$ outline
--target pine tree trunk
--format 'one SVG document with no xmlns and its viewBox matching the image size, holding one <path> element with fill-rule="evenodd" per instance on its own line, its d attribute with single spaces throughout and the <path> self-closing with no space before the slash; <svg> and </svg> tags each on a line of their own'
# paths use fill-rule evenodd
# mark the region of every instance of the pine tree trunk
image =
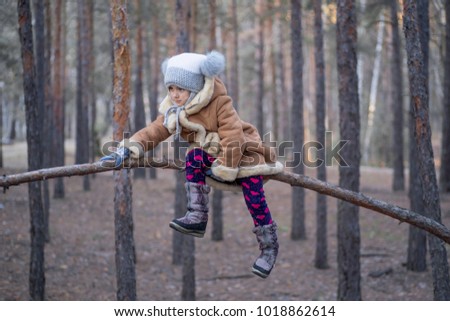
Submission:
<svg viewBox="0 0 450 321">
<path fill-rule="evenodd" d="M 88 86 L 89 82 L 89 74 L 88 39 L 86 7 L 87 7 L 86 0 L 77 0 L 77 7 L 78 11 L 77 22 L 78 37 L 77 42 L 77 95 L 76 132 L 76 158 L 75 163 L 80 164 L 85 163 L 89 161 L 89 119 L 88 115 L 89 109 L 89 90 Z M 90 184 L 89 177 L 85 176 L 83 179 L 83 189 L 86 191 L 90 190 Z"/>
<path fill-rule="evenodd" d="M 176 0 L 175 6 L 177 26 L 177 34 L 174 33 L 176 41 L 176 49 L 178 53 L 189 51 L 189 39 L 186 32 L 187 24 L 187 10 L 188 0 Z M 181 172 L 177 172 L 175 175 L 176 186 L 175 187 L 175 199 L 174 206 L 175 218 L 179 218 L 184 216 L 186 212 L 186 207 L 187 201 L 185 187 L 185 174 Z M 173 231 L 173 244 L 172 263 L 176 265 L 182 265 L 184 261 L 183 258 L 184 253 L 183 250 L 184 242 L 187 237 L 178 232 Z M 180 150 L 181 147 L 179 139 L 174 139 L 174 157 L 177 161 L 181 159 Z"/>
<path fill-rule="evenodd" d="M 237 17 L 237 0 L 231 0 L 230 4 L 232 32 L 232 38 L 228 47 L 231 52 L 232 59 L 228 63 L 230 67 L 230 75 L 229 94 L 233 101 L 233 105 L 237 111 L 239 107 L 239 53 L 238 49 L 239 33 Z"/>
<path fill-rule="evenodd" d="M 135 95 L 134 118 L 134 131 L 138 131 L 146 126 L 145 113 L 144 107 L 143 86 L 144 55 L 143 52 L 143 26 L 142 17 L 141 0 L 135 0 L 134 3 L 137 17 L 136 26 L 136 48 L 135 81 Z M 134 171 L 134 179 L 145 179 L 146 173 L 146 168 L 139 168 Z"/>
<path fill-rule="evenodd" d="M 425 208 L 424 215 L 438 222 L 441 222 L 441 214 L 438 185 L 435 171 L 433 151 L 431 141 L 431 129 L 429 119 L 428 92 L 427 83 L 427 65 L 426 61 L 427 53 L 426 45 L 425 48 L 419 37 L 427 30 L 421 29 L 419 14 L 424 14 L 423 7 L 416 6 L 416 1 L 407 0 L 404 2 L 403 15 L 405 36 L 411 99 L 413 106 L 413 112 L 415 123 L 415 141 L 417 146 L 419 171 L 418 173 L 421 179 L 423 188 L 423 197 Z M 434 236 L 428 235 L 428 243 L 430 250 L 432 271 L 434 284 L 434 300 L 450 300 L 450 280 L 447 253 L 443 242 Z M 424 11 L 426 15 L 424 19 L 428 19 L 428 11 Z M 428 6 L 428 1 L 425 1 L 425 5 Z"/>
<path fill-rule="evenodd" d="M 64 141 L 64 117 L 64 99 L 63 97 L 64 71 L 65 66 L 63 52 L 63 41 L 64 35 L 62 23 L 62 12 L 65 8 L 65 4 L 64 0 L 56 0 L 55 5 L 55 38 L 53 52 L 54 57 L 53 70 L 53 77 L 54 81 L 53 86 L 53 113 L 54 135 L 53 141 L 55 156 L 53 160 L 54 166 L 62 166 L 65 164 Z M 65 196 L 64 182 L 63 178 L 56 178 L 54 186 L 54 198 L 61 199 Z"/>
<path fill-rule="evenodd" d="M 90 124 L 89 131 L 90 129 L 89 146 L 90 146 L 89 153 L 90 158 L 92 162 L 95 161 L 99 148 L 99 136 L 96 129 L 96 120 L 97 116 L 96 97 L 95 72 L 95 61 L 94 38 L 94 15 L 95 13 L 94 0 L 87 0 L 87 5 L 86 9 L 87 17 L 88 49 L 87 56 L 89 67 L 88 66 L 89 74 L 88 86 L 89 94 L 89 101 L 88 101 L 90 113 Z"/>
<path fill-rule="evenodd" d="M 444 87 L 443 110 L 442 142 L 441 146 L 442 152 L 441 157 L 440 180 L 440 189 L 446 193 L 450 192 L 450 126 L 447 124 L 450 124 L 450 1 L 445 1 L 446 29 L 445 49 L 444 76 Z"/>
<path fill-rule="evenodd" d="M 277 15 L 276 24 L 276 37 L 278 40 L 277 44 L 279 48 L 277 52 L 276 62 L 278 71 L 279 90 L 280 110 L 281 114 L 280 119 L 280 126 L 282 130 L 280 130 L 280 136 L 281 140 L 285 141 L 289 139 L 290 135 L 289 112 L 289 107 L 286 80 L 285 53 L 284 47 L 286 42 L 285 37 L 286 32 L 284 30 L 286 24 L 282 23 L 281 10 L 283 8 L 280 0 L 276 0 Z"/>
<path fill-rule="evenodd" d="M 292 87 L 295 92 L 292 96 L 291 128 L 292 132 L 291 137 L 294 144 L 293 150 L 294 164 L 293 172 L 300 175 L 304 174 L 304 169 L 302 155 L 302 147 L 304 143 L 304 128 L 303 105 L 303 97 L 302 70 L 303 66 L 302 43 L 301 5 L 301 1 L 297 0 L 291 0 L 292 13 L 291 24 L 291 34 L 292 48 L 291 52 L 292 58 Z M 292 191 L 292 222 L 291 239 L 295 240 L 306 239 L 305 214 L 305 193 L 303 188 L 294 187 Z"/>
<path fill-rule="evenodd" d="M 117 283 L 117 300 L 136 300 L 136 274 L 135 270 L 136 258 L 133 231 L 132 202 L 132 186 L 129 168 L 114 172 L 115 188 L 114 206 L 115 226 L 116 267 Z M 125 132 L 129 130 L 129 124 L 128 120 L 130 109 L 130 51 L 128 43 L 127 9 L 126 0 L 112 0 L 111 5 L 114 57 L 113 101 L 114 105 L 114 138 L 116 142 L 123 138 Z"/>
<path fill-rule="evenodd" d="M 256 20 L 257 22 L 256 28 L 257 32 L 256 58 L 257 68 L 257 74 L 256 76 L 257 80 L 256 101 L 255 99 L 256 105 L 255 109 L 256 113 L 256 126 L 259 133 L 262 138 L 265 133 L 264 130 L 264 63 L 264 52 L 265 48 L 264 39 L 264 17 L 263 19 L 264 10 L 263 8 L 264 4 L 263 0 L 258 0 L 255 2 L 257 18 Z"/>
<path fill-rule="evenodd" d="M 156 15 L 152 19 L 153 33 L 154 31 L 153 38 L 153 69 L 154 71 L 152 77 L 152 96 L 150 109 L 151 121 L 153 121 L 157 118 L 158 114 L 158 102 L 159 84 L 161 79 L 159 69 L 160 71 L 160 37 L 161 39 L 160 32 L 160 25 L 158 20 L 160 16 Z M 157 175 L 155 170 L 153 177 L 151 172 L 151 177 L 156 179 Z"/>
<path fill-rule="evenodd" d="M 222 205 L 223 193 L 221 190 L 215 189 L 212 194 L 212 230 L 211 234 L 212 240 L 217 241 L 223 240 L 223 216 Z M 210 31 L 209 36 L 209 50 L 217 49 L 216 26 L 217 7 L 216 0 L 209 1 L 209 15 L 210 19 L 209 21 L 210 25 L 209 27 Z"/>
<path fill-rule="evenodd" d="M 40 111 L 38 120 L 42 129 L 41 134 L 43 138 L 41 144 L 42 149 L 48 151 L 42 155 L 42 166 L 46 168 L 51 166 L 50 161 L 51 154 L 50 133 L 51 125 L 49 122 L 50 113 L 47 107 L 48 94 L 47 89 L 47 69 L 48 69 L 46 57 L 46 53 L 45 20 L 46 22 L 44 0 L 39 0 L 34 2 L 35 22 L 35 28 L 36 72 L 37 98 L 38 110 Z M 46 241 L 49 241 L 49 212 L 50 208 L 49 189 L 48 181 L 43 181 L 41 184 L 42 195 L 43 199 L 44 223 L 45 237 Z M 47 126 L 42 126 L 45 124 L 50 124 Z"/>
<path fill-rule="evenodd" d="M 3 168 L 3 107 L 3 98 L 4 84 L 2 81 L 0 84 L 0 168 Z"/>
<path fill-rule="evenodd" d="M 274 22 L 275 16 L 271 14 L 267 19 L 267 30 L 266 39 L 268 39 L 269 53 L 269 59 L 270 81 L 270 85 L 268 90 L 270 93 L 270 106 L 272 117 L 271 123 L 271 127 L 267 132 L 271 133 L 270 137 L 271 141 L 276 141 L 280 138 L 279 129 L 279 110 L 277 92 L 277 82 L 276 53 L 276 49 L 274 29 Z M 274 4 L 270 2 L 266 5 L 268 6 L 267 10 L 271 13 L 274 12 Z"/>
<path fill-rule="evenodd" d="M 145 33 L 149 36 L 144 37 L 146 45 L 145 62 L 146 75 L 147 83 L 149 104 L 150 116 L 150 120 L 151 122 L 155 120 L 157 116 L 158 97 L 158 89 L 159 77 L 158 66 L 152 63 L 152 59 L 159 63 L 159 57 L 154 56 L 158 56 L 159 50 L 159 28 L 158 17 L 157 13 L 152 13 L 150 17 L 151 21 L 153 37 L 151 39 L 148 32 Z M 150 179 L 157 179 L 157 172 L 155 168 L 149 168 L 148 171 Z M 152 158 L 155 154 L 153 148 L 148 154 Z M 147 25 L 146 21 L 144 21 L 144 25 Z M 146 26 L 143 30 L 147 30 Z"/>
<path fill-rule="evenodd" d="M 37 97 L 36 74 L 33 46 L 32 18 L 30 4 L 28 0 L 18 0 L 18 12 L 19 34 L 21 45 L 21 50 L 23 73 L 23 85 L 25 106 L 28 161 L 28 170 L 35 170 L 42 167 L 41 127 L 39 115 L 44 111 L 38 109 Z M 41 191 L 41 187 L 39 182 L 33 182 L 28 184 L 29 196 L 30 228 L 31 240 L 31 248 L 29 278 L 29 292 L 31 300 L 44 300 L 45 296 L 44 248 L 45 244 L 44 216 Z"/>
<path fill-rule="evenodd" d="M 182 280 L 183 280 L 181 296 L 182 300 L 188 300 L 192 301 L 196 299 L 195 286 L 196 282 L 195 267 L 195 237 L 182 235 L 177 232 L 173 232 L 182 236 L 182 246 L 180 256 L 182 260 L 183 268 L 183 273 Z M 188 31 L 190 30 L 190 0 L 176 0 L 176 7 L 177 35 L 176 45 L 177 43 L 177 53 L 189 52 L 190 48 Z M 185 175 L 184 173 L 177 173 L 177 192 L 175 196 L 178 204 L 177 205 L 175 211 L 176 216 L 183 216 L 186 211 L 186 194 L 184 189 Z M 175 157 L 180 159 L 180 142 L 176 139 L 175 148 Z"/>
<path fill-rule="evenodd" d="M 380 21 L 379 23 L 377 37 L 377 42 L 375 50 L 375 58 L 373 66 L 373 70 L 371 83 L 369 97 L 369 103 L 367 117 L 367 124 L 365 133 L 364 137 L 363 152 L 363 160 L 365 163 L 369 162 L 369 156 L 371 143 L 374 124 L 375 115 L 376 111 L 376 102 L 378 91 L 378 86 L 381 64 L 382 53 L 384 37 L 384 33 L 385 25 L 382 11 L 379 16 Z"/>
<path fill-rule="evenodd" d="M 52 166 L 55 153 L 53 142 L 54 133 L 53 114 L 53 97 L 51 96 L 52 92 L 52 69 L 51 65 L 52 41 L 52 20 L 50 0 L 45 0 L 45 63 L 44 67 L 45 89 L 45 110 L 44 123 L 49 125 L 44 126 L 44 141 L 43 150 L 49 151 L 43 155 L 43 167 Z M 50 202 L 50 191 L 49 184 L 46 180 L 43 185 L 44 201 L 45 227 L 45 234 L 46 242 L 50 242 L 50 229 L 49 224 Z"/>
<path fill-rule="evenodd" d="M 348 165 L 339 167 L 339 186 L 357 192 L 359 191 L 360 159 L 360 146 L 359 142 L 360 130 L 358 84 L 356 47 L 357 43 L 355 0 L 337 0 L 337 45 L 339 97 L 339 115 L 340 139 L 348 142 L 341 152 L 342 157 Z M 338 201 L 338 289 L 337 300 L 361 300 L 360 247 L 359 207 L 342 201 Z"/>
<path fill-rule="evenodd" d="M 421 213 L 425 213 L 425 204 L 423 198 L 423 185 L 420 176 L 416 174 L 420 171 L 419 166 L 418 153 L 419 151 L 415 142 L 415 122 L 413 101 L 410 101 L 410 110 L 409 129 L 410 147 L 409 151 L 410 163 L 410 188 L 409 193 L 411 209 Z M 409 230 L 407 259 L 406 266 L 409 271 L 422 272 L 426 271 L 427 265 L 427 236 L 425 232 L 416 228 L 411 226 Z M 417 3 L 421 8 L 416 9 L 423 12 L 418 16 L 420 27 L 422 31 L 420 37 L 420 41 L 424 62 L 424 75 L 427 79 L 425 83 L 428 89 L 428 63 L 429 41 L 428 0 Z"/>
<path fill-rule="evenodd" d="M 393 171 L 393 191 L 403 191 L 405 187 L 404 176 L 404 148 L 403 131 L 404 127 L 403 114 L 403 86 L 402 69 L 401 44 L 399 32 L 398 15 L 398 6 L 397 1 L 391 1 L 392 42 L 392 62 L 391 66 L 392 72 L 392 106 L 391 110 L 393 110 L 393 139 L 392 143 Z"/>
<path fill-rule="evenodd" d="M 314 31 L 315 53 L 316 97 L 316 140 L 325 147 L 325 70 L 324 55 L 323 38 L 322 15 L 322 0 L 316 0 L 314 3 Z M 328 254 L 327 231 L 327 199 L 325 195 L 321 194 L 317 194 L 316 209 L 316 240 L 315 267 L 321 269 L 328 268 Z M 325 149 L 323 148 L 317 151 L 317 159 L 322 160 L 322 164 L 317 167 L 317 178 L 323 181 L 327 181 L 327 176 L 325 160 Z"/>
</svg>

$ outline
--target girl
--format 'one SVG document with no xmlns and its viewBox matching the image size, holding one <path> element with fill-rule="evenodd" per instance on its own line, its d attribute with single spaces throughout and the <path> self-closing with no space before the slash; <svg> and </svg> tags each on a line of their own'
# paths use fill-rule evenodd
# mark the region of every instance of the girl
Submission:
<svg viewBox="0 0 450 321">
<path fill-rule="evenodd" d="M 254 229 L 261 253 L 253 265 L 252 271 L 259 276 L 265 278 L 269 275 L 275 263 L 278 252 L 277 226 L 272 217 L 264 196 L 263 175 L 269 175 L 281 172 L 284 168 L 276 159 L 275 153 L 268 147 L 263 144 L 260 136 L 254 126 L 241 120 L 232 104 L 232 100 L 227 94 L 225 86 L 217 76 L 224 70 L 225 62 L 223 55 L 215 51 L 206 55 L 191 53 L 184 53 L 171 57 L 162 64 L 165 85 L 168 90 L 168 94 L 159 106 L 160 114 L 155 121 L 137 132 L 129 139 L 121 142 L 116 152 L 101 159 L 103 161 L 115 161 L 118 167 L 127 157 L 136 158 L 143 157 L 144 153 L 153 148 L 173 134 L 180 135 L 191 144 L 186 156 L 186 173 L 187 211 L 184 217 L 172 220 L 169 226 L 179 232 L 198 237 L 204 237 L 208 219 L 208 196 L 211 186 L 221 188 L 232 185 L 237 186 L 242 190 L 245 201 L 254 223 Z"/>
</svg>

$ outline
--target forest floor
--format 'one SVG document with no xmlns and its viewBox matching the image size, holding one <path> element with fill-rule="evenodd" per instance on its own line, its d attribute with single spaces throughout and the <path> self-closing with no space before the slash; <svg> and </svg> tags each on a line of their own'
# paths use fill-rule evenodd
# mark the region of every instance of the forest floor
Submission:
<svg viewBox="0 0 450 321">
<path fill-rule="evenodd" d="M 336 199 L 328 197 L 328 255 L 330 268 L 324 270 L 314 269 L 316 193 L 308 190 L 306 194 L 306 214 L 307 240 L 293 242 L 290 238 L 291 204 L 291 186 L 274 181 L 266 184 L 266 195 L 271 211 L 279 226 L 280 251 L 277 263 L 269 278 L 264 280 L 251 274 L 251 266 L 259 253 L 255 237 L 251 231 L 252 223 L 241 195 L 224 191 L 223 205 L 224 219 L 224 240 L 219 242 L 211 241 L 211 223 L 204 239 L 196 239 L 196 300 L 336 300 L 337 284 Z M 65 178 L 66 196 L 63 200 L 51 199 L 50 222 L 51 241 L 45 248 L 46 300 L 116 300 L 116 289 L 113 200 L 115 195 L 112 172 L 96 175 L 91 181 L 91 191 L 83 191 L 82 177 Z M 158 170 L 158 180 L 134 180 L 133 185 L 133 210 L 137 263 L 137 294 L 139 300 L 179 300 L 181 295 L 181 267 L 172 264 L 172 230 L 167 226 L 174 215 L 174 172 L 169 170 Z M 360 213 L 361 241 L 361 287 L 363 300 L 433 300 L 431 268 L 421 273 L 407 271 L 405 267 L 409 226 L 386 216 L 361 208 Z M 30 245 L 30 225 L 26 185 L 12 187 L 0 196 L 0 300 L 28 300 L 28 280 Z M 404 207 L 409 207 L 407 192 L 391 192 L 391 170 L 363 167 L 361 171 L 361 191 L 365 194 Z M 445 225 L 450 227 L 450 195 L 441 195 L 442 218 Z M 0 170 L 0 175 L 24 171 L 24 158 L 17 159 L 13 152 L 3 154 L 16 159 L 15 166 Z M 337 183 L 337 167 L 328 168 L 329 182 Z M 309 169 L 306 175 L 315 176 L 315 172 Z M 373 277 L 378 271 L 382 276 Z"/>
</svg>

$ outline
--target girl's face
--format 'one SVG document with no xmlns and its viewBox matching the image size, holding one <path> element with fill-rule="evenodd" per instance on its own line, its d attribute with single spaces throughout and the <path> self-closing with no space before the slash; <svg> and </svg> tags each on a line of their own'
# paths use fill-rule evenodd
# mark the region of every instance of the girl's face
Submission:
<svg viewBox="0 0 450 321">
<path fill-rule="evenodd" d="M 181 88 L 174 85 L 170 85 L 168 89 L 169 91 L 170 98 L 175 105 L 179 106 L 183 106 L 186 102 L 190 96 L 190 92 L 187 90 Z"/>
</svg>

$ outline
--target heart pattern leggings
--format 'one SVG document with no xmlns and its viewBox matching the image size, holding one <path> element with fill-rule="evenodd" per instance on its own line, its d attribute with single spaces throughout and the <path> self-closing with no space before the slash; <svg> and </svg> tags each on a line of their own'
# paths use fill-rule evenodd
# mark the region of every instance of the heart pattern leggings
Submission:
<svg viewBox="0 0 450 321">
<path fill-rule="evenodd" d="M 270 211 L 267 205 L 263 185 L 263 178 L 260 174 L 256 176 L 246 177 L 237 179 L 236 182 L 241 185 L 245 201 L 248 209 L 252 217 L 255 226 L 262 226 L 274 223 L 273 222 Z M 211 156 L 203 150 L 199 148 L 195 148 L 186 155 L 186 161 L 185 165 L 186 169 L 186 179 L 188 182 L 192 182 L 200 184 L 205 184 L 206 172 L 211 166 L 215 158 Z"/>
</svg>

